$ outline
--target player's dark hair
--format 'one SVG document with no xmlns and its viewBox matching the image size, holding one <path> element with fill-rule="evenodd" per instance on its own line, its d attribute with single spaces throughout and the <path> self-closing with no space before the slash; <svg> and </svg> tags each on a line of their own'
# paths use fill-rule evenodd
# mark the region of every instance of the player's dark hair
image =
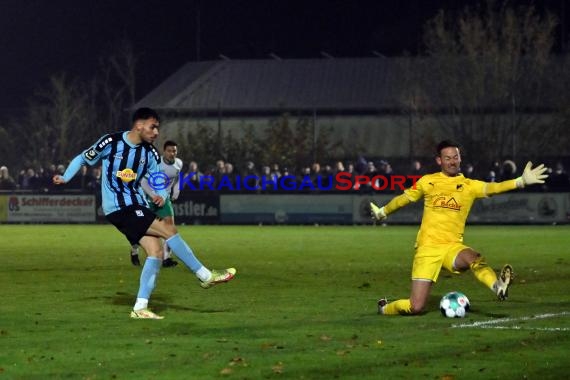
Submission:
<svg viewBox="0 0 570 380">
<path fill-rule="evenodd" d="M 437 145 L 436 150 L 436 156 L 440 156 L 443 149 L 450 147 L 459 148 L 457 149 L 461 150 L 461 148 L 459 144 L 451 140 L 443 140 Z"/>
<path fill-rule="evenodd" d="M 165 149 L 170 146 L 172 146 L 177 147 L 177 143 L 173 141 L 169 140 L 168 140 L 164 142 L 163 149 Z"/>
<path fill-rule="evenodd" d="M 134 123 L 138 121 L 139 120 L 147 120 L 153 118 L 154 118 L 158 121 L 160 121 L 160 119 L 157 112 L 150 108 L 146 107 L 142 107 L 142 108 L 137 109 L 134 113 L 132 117 L 132 122 Z"/>
</svg>

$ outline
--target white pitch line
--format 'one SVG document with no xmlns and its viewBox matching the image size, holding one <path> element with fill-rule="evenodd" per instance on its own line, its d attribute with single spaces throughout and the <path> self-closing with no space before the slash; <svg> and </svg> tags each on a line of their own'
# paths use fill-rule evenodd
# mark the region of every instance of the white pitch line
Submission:
<svg viewBox="0 0 570 380">
<path fill-rule="evenodd" d="M 552 328 L 540 327 L 536 327 L 508 326 L 480 326 L 477 328 L 488 329 L 513 330 L 525 330 L 546 331 L 570 331 L 570 328 L 564 328 L 556 327 Z"/>
<path fill-rule="evenodd" d="M 516 318 L 504 318 L 485 321 L 479 321 L 471 323 L 456 324 L 452 324 L 451 328 L 468 328 L 473 327 L 473 328 L 496 329 L 505 329 L 528 330 L 555 331 L 570 331 L 570 328 L 537 328 L 516 326 L 495 326 L 497 325 L 501 325 L 512 322 L 535 320 L 568 316 L 570 312 L 566 311 L 558 313 L 549 313 Z"/>
</svg>

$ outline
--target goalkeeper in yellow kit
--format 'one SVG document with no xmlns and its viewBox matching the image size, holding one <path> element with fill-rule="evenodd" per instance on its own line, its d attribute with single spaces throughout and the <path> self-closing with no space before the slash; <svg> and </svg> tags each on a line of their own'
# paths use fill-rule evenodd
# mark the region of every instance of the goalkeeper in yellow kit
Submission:
<svg viewBox="0 0 570 380">
<path fill-rule="evenodd" d="M 410 298 L 397 300 L 389 303 L 384 298 L 378 301 L 379 313 L 389 315 L 409 315 L 421 313 L 425 308 L 432 286 L 437 280 L 442 267 L 453 273 L 459 273 L 470 269 L 478 280 L 494 291 L 500 301 L 508 298 L 508 290 L 514 277 L 512 267 L 508 264 L 503 267 L 499 276 L 487 265 L 484 256 L 462 242 L 467 217 L 472 205 L 475 200 L 534 184 L 544 183 L 547 168 L 542 164 L 533 169 L 531 161 L 527 164 L 521 177 L 497 183 L 487 182 L 465 178 L 460 172 L 461 155 L 458 144 L 446 140 L 437 145 L 436 163 L 441 167 L 441 172 L 423 176 L 414 187 L 405 190 L 403 194 L 395 197 L 383 207 L 379 207 L 373 203 L 370 204 L 372 217 L 379 221 L 384 220 L 387 216 L 412 202 L 424 199 L 424 209 L 421 225 L 417 236 L 412 271 L 412 285 Z"/>
</svg>

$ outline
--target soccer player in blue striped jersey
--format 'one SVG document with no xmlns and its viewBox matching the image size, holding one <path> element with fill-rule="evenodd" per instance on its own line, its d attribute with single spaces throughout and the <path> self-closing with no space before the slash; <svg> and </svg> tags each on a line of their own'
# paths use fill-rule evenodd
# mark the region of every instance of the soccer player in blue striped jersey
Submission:
<svg viewBox="0 0 570 380">
<path fill-rule="evenodd" d="M 169 196 L 161 208 L 150 202 L 149 207 L 158 217 L 162 219 L 168 224 L 174 224 L 174 212 L 173 203 L 178 197 L 180 193 L 180 186 L 178 185 L 179 175 L 183 165 L 182 160 L 177 157 L 178 151 L 176 142 L 169 140 L 163 144 L 163 153 L 159 167 L 161 172 L 165 176 L 161 179 L 164 183 L 165 190 Z M 171 250 L 167 244 L 163 244 L 163 258 L 162 267 L 172 267 L 178 265 L 178 262 L 171 258 Z M 136 266 L 140 265 L 138 245 L 132 246 L 129 254 L 132 264 Z M 154 186 L 146 180 L 142 180 L 141 186 L 147 195 L 147 201 L 155 192 L 154 188 L 159 186 Z"/>
<path fill-rule="evenodd" d="M 209 270 L 198 260 L 191 249 L 179 235 L 175 226 L 166 223 L 157 217 L 148 207 L 145 195 L 140 186 L 142 180 L 159 172 L 160 156 L 152 144 L 158 138 L 160 122 L 158 114 L 150 108 L 140 108 L 134 112 L 131 130 L 103 136 L 93 145 L 74 158 L 63 175 L 55 175 L 52 180 L 56 184 L 68 183 L 83 165 L 94 165 L 102 163 L 102 207 L 107 220 L 126 236 L 131 245 L 138 244 L 144 248 L 148 256 L 142 269 L 137 299 L 130 316 L 135 319 L 163 319 L 148 308 L 148 303 L 161 266 L 163 255 L 160 238 L 163 238 L 176 255 L 199 278 L 201 287 L 208 288 L 217 284 L 229 281 L 234 278 L 236 271 L 234 267 L 223 270 Z M 156 189 L 151 201 L 160 208 L 168 197 L 167 190 Z"/>
</svg>

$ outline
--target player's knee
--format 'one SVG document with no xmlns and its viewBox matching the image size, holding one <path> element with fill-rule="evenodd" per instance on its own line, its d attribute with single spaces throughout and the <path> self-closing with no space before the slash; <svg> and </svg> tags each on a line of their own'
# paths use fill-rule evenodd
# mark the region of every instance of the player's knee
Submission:
<svg viewBox="0 0 570 380">
<path fill-rule="evenodd" d="M 472 269 L 474 265 L 478 265 L 474 263 L 479 263 L 481 259 L 481 255 L 477 252 L 469 249 L 470 250 L 465 250 L 459 253 L 455 259 L 453 265 L 453 269 L 462 272 L 471 268 Z"/>
<path fill-rule="evenodd" d="M 163 238 L 169 238 L 173 236 L 178 233 L 177 229 L 175 226 L 175 225 L 165 223 L 164 221 L 161 221 L 161 229 L 163 236 Z"/>
<path fill-rule="evenodd" d="M 147 256 L 148 256 L 161 259 L 162 261 L 163 255 L 162 248 L 158 247 L 158 248 L 147 251 Z"/>
<path fill-rule="evenodd" d="M 486 261 L 485 257 L 479 254 L 477 254 L 477 256 L 471 263 L 470 261 L 469 267 L 472 269 L 470 270 L 475 270 L 488 266 Z"/>
<path fill-rule="evenodd" d="M 419 314 L 423 312 L 425 310 L 426 302 L 422 300 L 413 300 L 412 298 L 411 303 L 411 311 L 410 309 L 411 314 Z"/>
</svg>

